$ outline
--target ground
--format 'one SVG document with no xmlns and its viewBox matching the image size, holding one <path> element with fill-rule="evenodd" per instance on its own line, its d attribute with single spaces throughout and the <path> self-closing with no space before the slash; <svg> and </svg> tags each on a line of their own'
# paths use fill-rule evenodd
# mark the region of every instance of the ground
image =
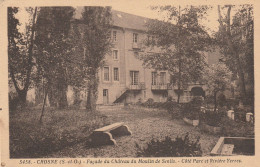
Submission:
<svg viewBox="0 0 260 167">
<path fill-rule="evenodd" d="M 160 139 L 164 139 L 166 135 L 173 139 L 178 136 L 184 136 L 188 131 L 191 139 L 195 140 L 197 136 L 200 136 L 200 141 L 204 157 L 207 156 L 218 140 L 219 136 L 213 135 L 208 134 L 201 131 L 198 127 L 194 127 L 190 125 L 185 124 L 183 120 L 173 119 L 171 117 L 165 110 L 151 109 L 146 109 L 138 107 L 126 107 L 122 109 L 115 109 L 105 110 L 99 111 L 103 114 L 107 116 L 107 121 L 111 123 L 120 122 L 124 122 L 129 128 L 132 132 L 132 136 L 126 136 L 115 138 L 117 145 L 115 146 L 103 146 L 95 148 L 86 148 L 86 142 L 83 141 L 74 145 L 65 148 L 57 152 L 50 154 L 46 157 L 108 157 L 136 157 L 136 149 L 135 147 L 136 143 L 144 147 L 147 142 L 153 138 Z"/>
</svg>

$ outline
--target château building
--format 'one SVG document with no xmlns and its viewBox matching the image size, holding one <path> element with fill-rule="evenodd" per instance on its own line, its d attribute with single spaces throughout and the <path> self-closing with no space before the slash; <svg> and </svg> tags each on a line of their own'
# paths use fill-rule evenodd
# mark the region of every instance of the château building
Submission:
<svg viewBox="0 0 260 167">
<path fill-rule="evenodd" d="M 138 59 L 138 55 L 147 51 L 142 48 L 144 40 L 148 38 L 146 31 L 147 29 L 145 25 L 148 20 L 148 18 L 143 17 L 118 11 L 112 10 L 113 27 L 111 31 L 111 38 L 113 43 L 113 47 L 110 54 L 106 55 L 105 60 L 105 65 L 101 67 L 98 74 L 100 83 L 99 82 L 97 104 L 127 103 L 134 103 L 139 101 L 144 102 L 150 98 L 157 102 L 163 102 L 167 100 L 170 95 L 173 99 L 177 99 L 177 89 L 174 85 L 170 84 L 170 74 L 166 71 L 158 71 L 144 67 L 142 60 Z M 199 83 L 193 83 L 186 86 L 181 97 L 180 102 L 187 102 L 191 100 L 192 96 L 205 96 L 204 85 Z M 158 53 L 161 51 L 157 48 L 153 50 L 148 50 L 148 52 L 154 52 Z M 68 99 L 73 102 L 72 91 L 71 89 L 68 94 L 71 96 Z M 86 93 L 82 93 L 82 100 L 86 100 Z"/>
<path fill-rule="evenodd" d="M 100 105 L 104 104 L 123 103 L 128 103 L 145 102 L 150 98 L 157 102 L 165 102 L 169 96 L 176 100 L 177 100 L 177 86 L 170 84 L 170 74 L 166 71 L 159 71 L 152 69 L 144 68 L 142 60 L 138 59 L 138 55 L 145 52 L 152 52 L 161 53 L 157 47 L 152 50 L 144 50 L 142 46 L 144 41 L 148 38 L 146 31 L 147 30 L 145 25 L 148 20 L 148 18 L 143 17 L 118 11 L 112 10 L 113 27 L 111 31 L 111 38 L 113 43 L 113 47 L 110 54 L 105 55 L 105 64 L 100 69 L 98 73 L 99 80 L 97 104 Z M 180 98 L 180 102 L 184 103 L 190 101 L 193 96 L 205 96 L 206 87 L 201 83 L 190 83 L 181 91 L 183 92 Z M 217 63 L 221 55 L 216 52 L 212 53 L 206 53 L 206 61 L 210 64 Z M 67 97 L 69 105 L 73 104 L 74 100 L 74 95 L 73 88 L 69 86 L 67 94 Z M 35 90 L 33 89 L 28 92 L 27 101 L 35 101 Z M 87 100 L 87 90 L 80 92 L 80 97 L 83 102 L 82 107 Z"/>
</svg>

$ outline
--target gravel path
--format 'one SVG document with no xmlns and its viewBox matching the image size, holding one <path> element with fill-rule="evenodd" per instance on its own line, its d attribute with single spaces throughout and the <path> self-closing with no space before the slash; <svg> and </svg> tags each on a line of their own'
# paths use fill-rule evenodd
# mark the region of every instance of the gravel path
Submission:
<svg viewBox="0 0 260 167">
<path fill-rule="evenodd" d="M 166 135 L 173 139 L 178 136 L 184 137 L 184 135 L 188 132 L 190 135 L 191 140 L 195 140 L 197 136 L 200 136 L 200 141 L 204 157 L 207 156 L 216 143 L 219 137 L 205 133 L 199 130 L 199 128 L 188 125 L 183 122 L 183 120 L 175 120 L 171 118 L 167 111 L 154 109 L 145 109 L 134 107 L 128 107 L 128 108 L 103 111 L 100 112 L 106 115 L 111 123 L 118 122 L 124 122 L 129 128 L 132 132 L 132 136 L 126 136 L 115 138 L 117 145 L 115 146 L 103 146 L 96 148 L 86 148 L 85 143 L 81 143 L 74 146 L 70 148 L 66 148 L 60 151 L 53 156 L 58 157 L 136 157 L 136 150 L 135 145 L 137 143 L 142 146 L 153 138 L 160 139 L 164 139 Z"/>
</svg>

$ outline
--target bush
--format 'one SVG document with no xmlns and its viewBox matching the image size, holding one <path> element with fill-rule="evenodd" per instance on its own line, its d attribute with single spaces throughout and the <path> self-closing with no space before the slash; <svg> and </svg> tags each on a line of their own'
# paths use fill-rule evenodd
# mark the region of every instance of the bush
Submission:
<svg viewBox="0 0 260 167">
<path fill-rule="evenodd" d="M 239 105 L 239 100 L 237 99 L 233 99 L 229 98 L 231 99 L 226 99 L 226 104 L 229 109 L 234 108 L 236 108 L 234 107 Z"/>
<path fill-rule="evenodd" d="M 188 103 L 186 103 L 182 105 L 181 110 L 181 111 L 186 118 L 193 120 L 199 119 L 199 117 L 201 106 L 203 102 L 201 97 L 195 97 Z"/>
<path fill-rule="evenodd" d="M 222 135 L 226 136 L 239 137 L 250 137 L 254 136 L 254 126 L 251 124 L 245 122 L 239 121 L 234 121 L 226 117 L 223 117 L 221 121 L 221 125 L 223 133 Z"/>
<path fill-rule="evenodd" d="M 218 127 L 221 125 L 221 119 L 223 118 L 224 114 L 221 112 L 217 112 L 206 110 L 206 112 L 205 113 L 201 113 L 200 116 L 200 120 L 207 124 L 208 125 Z"/>
<path fill-rule="evenodd" d="M 188 132 L 184 138 L 185 139 L 178 137 L 174 140 L 173 141 L 170 137 L 166 136 L 164 140 L 161 141 L 153 139 L 149 142 L 148 141 L 147 146 L 146 148 L 142 148 L 137 144 L 136 143 L 137 153 L 137 157 L 187 157 L 202 156 L 201 145 L 200 147 L 199 140 L 199 136 L 196 141 L 190 141 Z"/>
<path fill-rule="evenodd" d="M 218 105 L 222 107 L 226 105 L 227 103 L 226 98 L 224 94 L 220 94 L 217 99 Z"/>
<path fill-rule="evenodd" d="M 146 107 L 151 107 L 154 102 L 155 101 L 151 98 L 149 98 L 144 104 L 143 102 L 143 106 Z"/>
</svg>

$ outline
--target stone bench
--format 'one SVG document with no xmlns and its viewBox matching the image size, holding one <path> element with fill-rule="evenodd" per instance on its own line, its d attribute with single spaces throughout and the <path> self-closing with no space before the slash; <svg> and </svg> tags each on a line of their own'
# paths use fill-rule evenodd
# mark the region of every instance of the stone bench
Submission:
<svg viewBox="0 0 260 167">
<path fill-rule="evenodd" d="M 90 137 L 90 140 L 91 144 L 96 146 L 99 145 L 115 145 L 116 143 L 116 141 L 112 138 L 116 136 L 130 135 L 132 134 L 128 127 L 122 122 L 119 122 L 94 130 Z"/>
</svg>

